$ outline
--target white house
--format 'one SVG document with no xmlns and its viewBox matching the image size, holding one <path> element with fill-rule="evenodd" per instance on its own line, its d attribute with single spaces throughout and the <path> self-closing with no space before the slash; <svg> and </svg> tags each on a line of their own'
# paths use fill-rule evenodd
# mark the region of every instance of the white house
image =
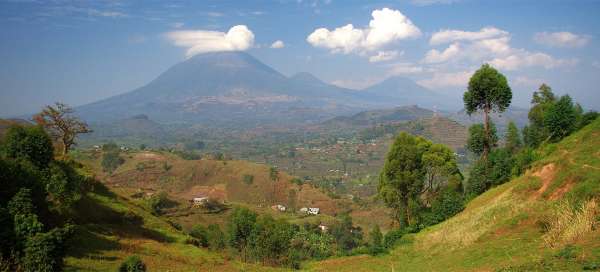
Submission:
<svg viewBox="0 0 600 272">
<path fill-rule="evenodd" d="M 196 197 L 192 199 L 193 204 L 196 205 L 203 205 L 207 203 L 208 201 L 208 197 Z"/>
<path fill-rule="evenodd" d="M 317 215 L 319 214 L 320 210 L 319 208 L 308 208 L 308 214 Z"/>
<path fill-rule="evenodd" d="M 275 205 L 271 206 L 272 209 L 277 211 L 284 212 L 286 211 L 286 206 L 279 204 L 277 205 Z"/>
<path fill-rule="evenodd" d="M 304 213 L 308 213 L 308 208 L 304 207 L 300 209 L 300 212 Z"/>
</svg>

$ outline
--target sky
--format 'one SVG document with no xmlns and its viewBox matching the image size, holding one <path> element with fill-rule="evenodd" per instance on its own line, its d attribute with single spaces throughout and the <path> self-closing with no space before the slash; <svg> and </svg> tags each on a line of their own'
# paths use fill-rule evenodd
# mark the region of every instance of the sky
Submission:
<svg viewBox="0 0 600 272">
<path fill-rule="evenodd" d="M 196 54 L 221 51 L 245 51 L 287 76 L 300 72 L 308 72 L 329 83 L 348 88 L 362 89 L 392 76 L 405 76 L 436 92 L 462 96 L 471 74 L 484 63 L 489 63 L 507 76 L 514 95 L 513 105 L 527 108 L 533 91 L 542 83 L 548 83 L 557 94 L 569 94 L 586 108 L 600 110 L 600 0 L 529 1 L 423 0 L 370 1 L 336 0 L 218 1 L 37 0 L 0 0 L 0 117 L 9 117 L 36 112 L 45 105 L 58 101 L 77 106 L 130 91 L 149 82 L 171 66 Z"/>
</svg>

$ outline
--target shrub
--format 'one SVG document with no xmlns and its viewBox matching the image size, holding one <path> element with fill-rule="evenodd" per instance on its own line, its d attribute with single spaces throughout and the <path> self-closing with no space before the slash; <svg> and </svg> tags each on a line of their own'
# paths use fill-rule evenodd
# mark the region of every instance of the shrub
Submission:
<svg viewBox="0 0 600 272">
<path fill-rule="evenodd" d="M 254 177 L 255 176 L 251 175 L 245 174 L 243 177 L 243 182 L 248 185 L 251 185 L 253 183 Z"/>
<path fill-rule="evenodd" d="M 63 228 L 57 228 L 45 233 L 38 233 L 26 241 L 23 258 L 20 260 L 25 271 L 61 271 L 63 266 L 63 258 L 65 254 L 65 240 L 69 238 L 74 228 L 68 225 Z"/>
<path fill-rule="evenodd" d="M 407 233 L 403 230 L 401 229 L 393 229 L 395 230 L 391 230 L 386 233 L 383 239 L 383 246 L 388 249 L 389 249 L 393 248 L 396 244 L 403 236 L 403 235 Z"/>
<path fill-rule="evenodd" d="M 225 248 L 225 241 L 226 243 L 225 235 L 221 230 L 219 226 L 219 225 L 214 224 L 210 224 L 207 229 L 206 233 L 207 237 L 208 247 L 212 250 L 221 250 Z"/>
<path fill-rule="evenodd" d="M 116 151 L 112 150 L 103 154 L 103 158 L 101 163 L 103 170 L 103 171 L 107 172 L 111 174 L 121 165 L 126 161 L 119 155 L 119 151 L 117 149 Z"/>
<path fill-rule="evenodd" d="M 146 270 L 146 266 L 143 262 L 138 256 L 134 255 L 127 257 L 120 266 L 119 268 L 119 272 L 145 272 Z"/>
<path fill-rule="evenodd" d="M 199 244 L 203 247 L 207 247 L 209 245 L 208 242 L 208 232 L 205 226 L 201 225 L 194 225 L 190 231 L 190 235 L 198 240 Z"/>
<path fill-rule="evenodd" d="M 375 226 L 372 230 L 369 235 L 370 237 L 369 254 L 374 256 L 382 253 L 386 250 L 383 246 L 383 236 L 380 230 L 378 225 L 375 225 Z"/>
<path fill-rule="evenodd" d="M 45 168 L 53 159 L 53 145 L 51 139 L 41 126 L 26 127 L 20 126 L 14 126 L 9 128 L 5 136 L 4 143 L 4 150 L 6 157 L 10 158 L 27 160 L 39 168 Z"/>
</svg>

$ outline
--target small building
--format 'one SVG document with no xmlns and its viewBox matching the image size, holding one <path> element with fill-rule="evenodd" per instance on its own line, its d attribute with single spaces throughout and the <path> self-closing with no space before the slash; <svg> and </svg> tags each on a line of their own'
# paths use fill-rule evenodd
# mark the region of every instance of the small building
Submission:
<svg viewBox="0 0 600 272">
<path fill-rule="evenodd" d="M 304 207 L 302 207 L 299 211 L 303 213 L 308 213 L 308 208 Z"/>
<path fill-rule="evenodd" d="M 320 213 L 320 209 L 318 208 L 308 208 L 308 212 L 307 212 L 308 214 L 317 215 Z"/>
<path fill-rule="evenodd" d="M 286 207 L 286 206 L 278 204 L 279 205 L 275 205 L 271 206 L 271 210 L 272 209 L 276 211 L 285 212 L 287 208 Z"/>
<path fill-rule="evenodd" d="M 207 203 L 209 199 L 208 197 L 204 196 L 200 197 L 194 197 L 191 202 L 196 206 L 201 206 Z"/>
</svg>

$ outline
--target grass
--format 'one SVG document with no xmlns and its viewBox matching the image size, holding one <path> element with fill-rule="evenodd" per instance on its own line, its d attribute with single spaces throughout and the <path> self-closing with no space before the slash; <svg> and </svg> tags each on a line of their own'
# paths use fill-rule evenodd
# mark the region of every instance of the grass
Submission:
<svg viewBox="0 0 600 272">
<path fill-rule="evenodd" d="M 312 262 L 307 265 L 309 271 L 533 271 L 576 271 L 600 268 L 600 229 L 592 225 L 598 224 L 598 209 L 594 198 L 600 197 L 600 119 L 559 143 L 548 145 L 542 149 L 543 159 L 537 162 L 531 171 L 522 176 L 488 191 L 471 201 L 463 212 L 446 221 L 409 236 L 406 240 L 411 242 L 401 244 L 388 255 L 373 257 L 364 255 L 331 259 L 319 262 Z M 541 180 L 533 175 L 549 164 L 555 164 L 556 173 L 545 191 L 538 196 L 536 192 L 542 189 Z M 570 204 L 561 206 L 562 200 Z"/>
</svg>

